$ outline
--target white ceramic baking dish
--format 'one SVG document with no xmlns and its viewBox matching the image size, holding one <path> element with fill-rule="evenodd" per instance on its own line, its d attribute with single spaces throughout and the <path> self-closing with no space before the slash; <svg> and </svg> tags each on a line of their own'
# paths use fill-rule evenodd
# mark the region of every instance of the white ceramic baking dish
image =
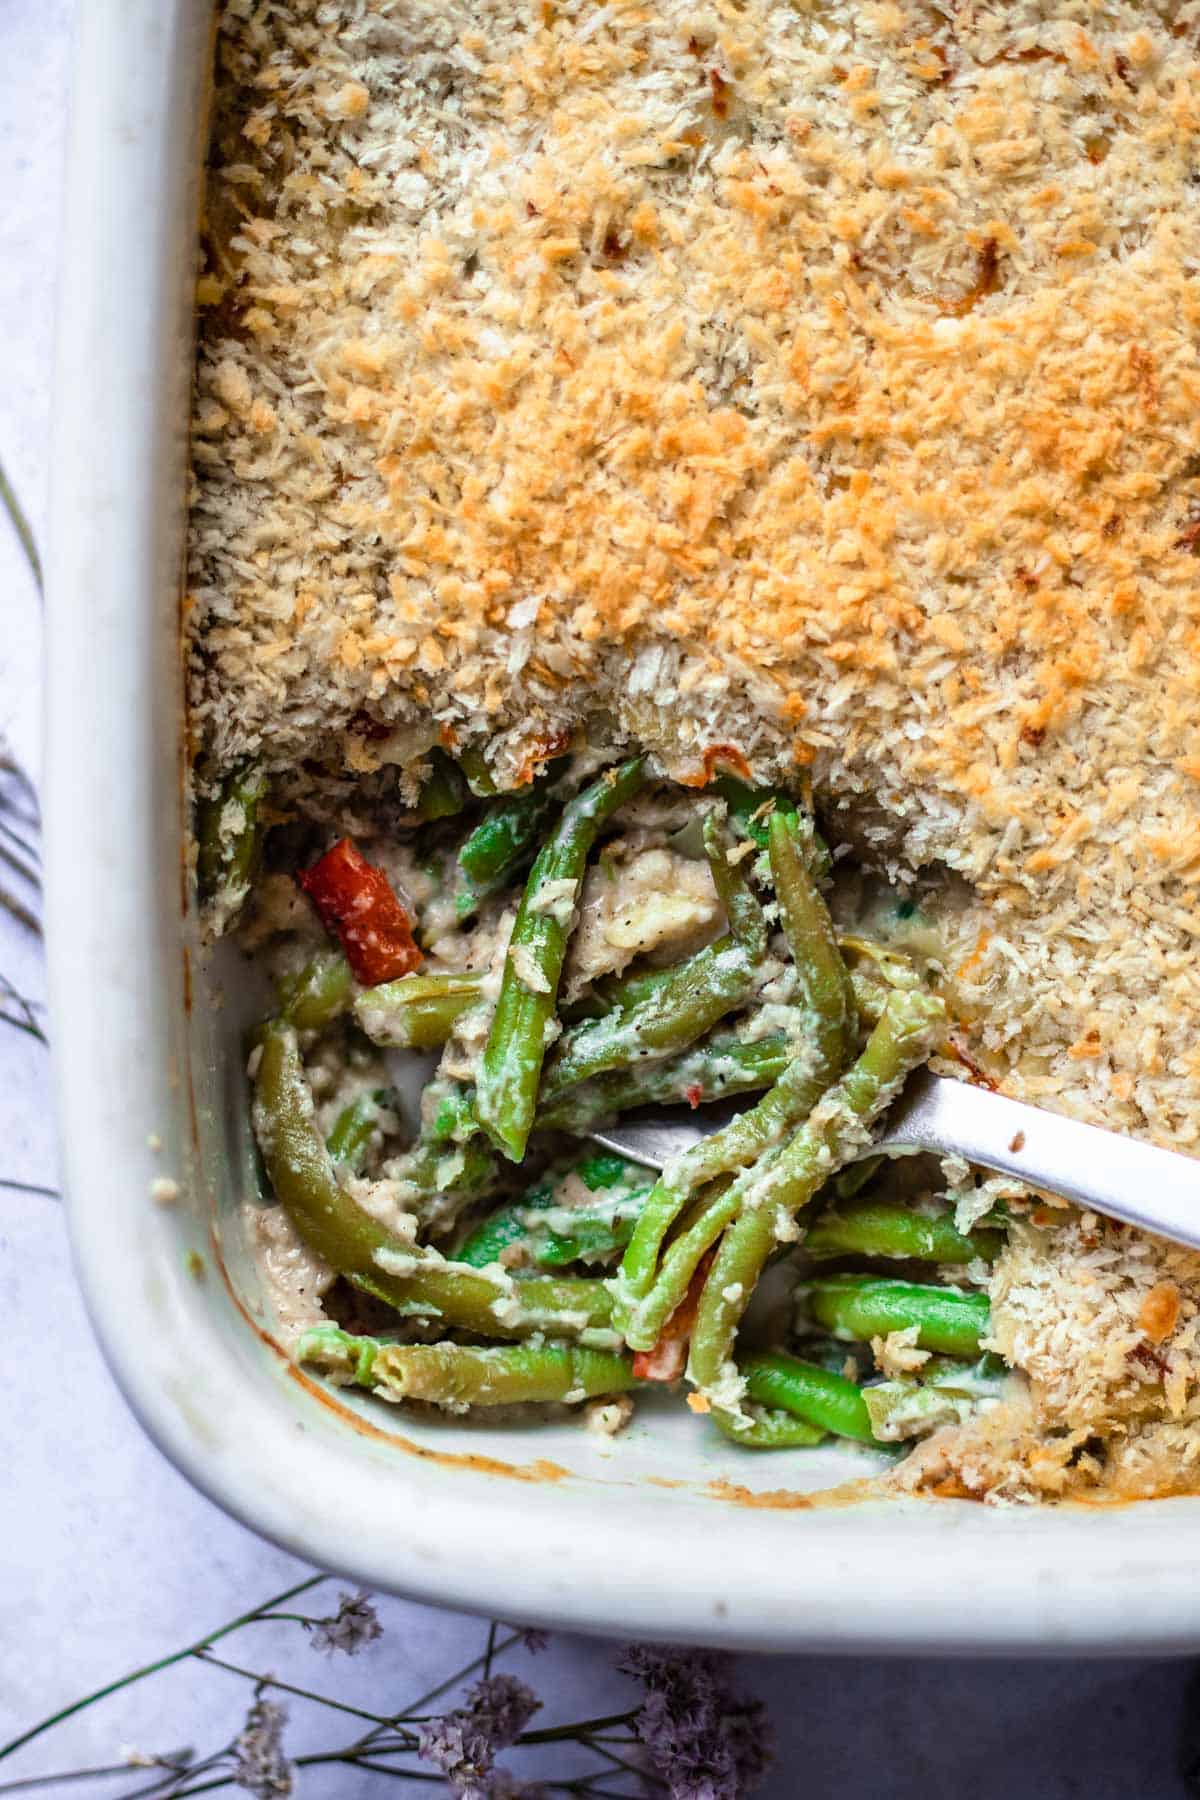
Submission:
<svg viewBox="0 0 1200 1800">
<path fill-rule="evenodd" d="M 179 591 L 193 253 L 211 19 L 203 0 L 92 0 L 82 7 L 58 377 L 49 629 L 48 919 L 61 1132 L 77 1266 L 104 1351 L 134 1410 L 165 1453 L 215 1500 L 289 1549 L 376 1586 L 468 1609 L 586 1629 L 796 1649 L 1030 1651 L 1183 1649 L 1200 1643 L 1200 1593 L 1188 1574 L 1200 1540 L 1200 1499 L 1114 1509 L 998 1510 L 951 1502 L 812 1506 L 798 1489 L 864 1472 L 850 1452 L 755 1458 L 731 1449 L 679 1406 L 644 1412 L 625 1438 L 603 1444 L 576 1427 L 519 1430 L 417 1422 L 368 1401 L 356 1408 L 305 1380 L 280 1357 L 255 1315 L 254 1278 L 232 1223 L 244 1182 L 246 1144 L 237 1008 L 197 953 L 183 880 Z M 154 1204 L 152 1183 L 179 1180 L 177 1205 Z"/>
</svg>

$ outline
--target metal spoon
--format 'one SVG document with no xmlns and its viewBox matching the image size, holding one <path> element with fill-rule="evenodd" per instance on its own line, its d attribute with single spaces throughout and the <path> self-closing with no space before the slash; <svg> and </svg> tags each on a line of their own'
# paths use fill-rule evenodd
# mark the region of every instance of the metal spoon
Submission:
<svg viewBox="0 0 1200 1800">
<path fill-rule="evenodd" d="M 886 1117 L 875 1147 L 880 1151 L 954 1153 L 991 1170 L 1010 1175 L 1090 1209 L 1200 1250 L 1200 1160 L 1065 1117 L 923 1069 L 913 1075 Z M 648 1167 L 660 1170 L 669 1160 L 718 1128 L 732 1113 L 728 1107 L 712 1116 L 707 1112 L 621 1121 L 610 1130 L 592 1132 L 594 1141 Z"/>
</svg>

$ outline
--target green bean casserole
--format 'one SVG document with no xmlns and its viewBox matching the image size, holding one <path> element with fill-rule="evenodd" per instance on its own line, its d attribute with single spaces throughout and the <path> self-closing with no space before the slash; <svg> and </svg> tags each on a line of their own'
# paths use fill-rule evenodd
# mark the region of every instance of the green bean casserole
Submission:
<svg viewBox="0 0 1200 1800">
<path fill-rule="evenodd" d="M 197 873 L 205 929 L 252 961 L 263 997 L 245 1064 L 261 1181 L 244 1208 L 280 1341 L 313 1374 L 425 1413 L 511 1407 L 524 1426 L 567 1409 L 614 1435 L 662 1388 L 747 1461 L 836 1439 L 871 1448 L 883 1488 L 1000 1501 L 1150 1497 L 1200 1486 L 1200 1258 L 953 1160 L 875 1154 L 878 1121 L 919 1064 L 1190 1151 L 1200 1143 L 1200 808 L 1200 83 L 1200 5 L 1191 0 L 712 0 L 229 0 L 221 11 L 198 303 L 187 634 Z M 623 1113 L 718 1108 L 719 1127 L 656 1174 L 594 1141 Z"/>
</svg>

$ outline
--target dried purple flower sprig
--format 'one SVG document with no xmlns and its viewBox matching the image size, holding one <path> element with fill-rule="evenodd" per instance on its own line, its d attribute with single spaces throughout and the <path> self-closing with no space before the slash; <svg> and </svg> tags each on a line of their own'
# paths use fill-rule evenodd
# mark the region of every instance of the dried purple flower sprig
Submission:
<svg viewBox="0 0 1200 1800">
<path fill-rule="evenodd" d="M 681 1651 L 654 1645 L 634 1645 L 627 1648 L 617 1667 L 642 1683 L 646 1694 L 635 1721 L 636 1732 L 673 1798 L 686 1795 L 689 1800 L 732 1800 L 755 1789 L 771 1763 L 771 1733 L 764 1705 L 737 1692 L 732 1684 L 732 1659 L 711 1651 Z"/>
<path fill-rule="evenodd" d="M 442 1772 L 455 1800 L 490 1800 L 496 1752 L 517 1743 L 542 1702 L 527 1685 L 509 1674 L 487 1675 L 469 1690 L 466 1704 L 421 1727 L 418 1734 L 418 1755 Z"/>
<path fill-rule="evenodd" d="M 336 1614 L 322 1618 L 302 1621 L 308 1630 L 313 1647 L 329 1654 L 343 1652 L 351 1656 L 382 1635 L 382 1627 L 371 1598 L 361 1589 L 357 1595 L 341 1593 Z"/>
<path fill-rule="evenodd" d="M 283 1750 L 283 1731 L 287 1718 L 286 1708 L 265 1698 L 260 1690 L 253 1702 L 242 1730 L 234 1741 L 232 1778 L 235 1785 L 248 1791 L 258 1800 L 283 1800 L 294 1792 L 293 1767 Z"/>
<path fill-rule="evenodd" d="M 0 1762 L 83 1710 L 164 1669 L 189 1659 L 252 1683 L 252 1698 L 243 1723 L 230 1740 L 207 1754 L 138 1755 L 102 1770 L 69 1770 L 0 1784 L 0 1796 L 105 1778 L 106 1800 L 184 1800 L 188 1796 L 235 1788 L 262 1800 L 285 1800 L 295 1792 L 299 1769 L 332 1764 L 390 1779 L 440 1787 L 455 1800 L 539 1800 L 540 1796 L 571 1795 L 583 1800 L 632 1800 L 635 1795 L 663 1795 L 672 1800 L 738 1800 L 751 1793 L 769 1762 L 768 1731 L 763 1707 L 733 1691 L 729 1660 L 709 1653 L 630 1645 L 618 1664 L 642 1689 L 639 1699 L 623 1712 L 557 1726 L 530 1728 L 543 1703 L 527 1682 L 494 1665 L 515 1649 L 535 1654 L 547 1645 L 544 1632 L 490 1625 L 482 1654 L 397 1712 L 376 1711 L 228 1659 L 214 1648 L 220 1641 L 260 1623 L 285 1622 L 301 1626 L 313 1647 L 330 1655 L 358 1655 L 384 1635 L 375 1605 L 366 1593 L 342 1593 L 334 1612 L 308 1615 L 290 1605 L 331 1577 L 312 1576 L 175 1653 L 113 1681 L 0 1746 Z M 289 1755 L 285 1697 L 355 1721 L 357 1736 L 324 1749 Z M 583 1752 L 591 1764 L 580 1773 L 552 1773 L 532 1781 L 496 1759 L 507 1749 L 529 1755 L 569 1751 L 575 1763 Z M 124 1767 L 139 1771 L 136 1784 L 113 1792 L 110 1779 Z M 440 1714 L 427 1710 L 446 1693 L 463 1697 Z"/>
</svg>

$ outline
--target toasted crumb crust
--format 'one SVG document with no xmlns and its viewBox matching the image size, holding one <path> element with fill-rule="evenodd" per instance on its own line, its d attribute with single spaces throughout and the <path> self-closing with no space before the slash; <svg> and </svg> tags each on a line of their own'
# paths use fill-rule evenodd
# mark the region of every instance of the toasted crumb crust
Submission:
<svg viewBox="0 0 1200 1800">
<path fill-rule="evenodd" d="M 1018 1388 L 1002 1406 L 961 1428 L 937 1433 L 892 1478 L 900 1486 L 1002 1501 L 1073 1497 L 1124 1499 L 1197 1490 L 1200 1481 L 1200 1255 L 1088 1213 L 1045 1211 L 1014 1221 L 991 1281 L 992 1333 L 988 1344 L 1018 1373 Z"/>
<path fill-rule="evenodd" d="M 535 746 L 589 713 L 644 741 L 673 772 L 696 776 L 707 745 L 731 743 L 764 775 L 807 763 L 840 805 L 868 798 L 879 855 L 901 867 L 947 863 L 975 885 L 956 992 L 981 1049 L 1029 1095 L 1197 1147 L 1198 590 L 1193 510 L 1200 507 L 1197 5 L 983 4 L 639 4 L 298 3 L 227 7 L 222 30 L 196 402 L 190 620 L 193 724 L 220 764 L 250 753 L 291 771 L 312 757 L 363 772 L 443 737 L 484 736 L 510 780 Z"/>
</svg>

